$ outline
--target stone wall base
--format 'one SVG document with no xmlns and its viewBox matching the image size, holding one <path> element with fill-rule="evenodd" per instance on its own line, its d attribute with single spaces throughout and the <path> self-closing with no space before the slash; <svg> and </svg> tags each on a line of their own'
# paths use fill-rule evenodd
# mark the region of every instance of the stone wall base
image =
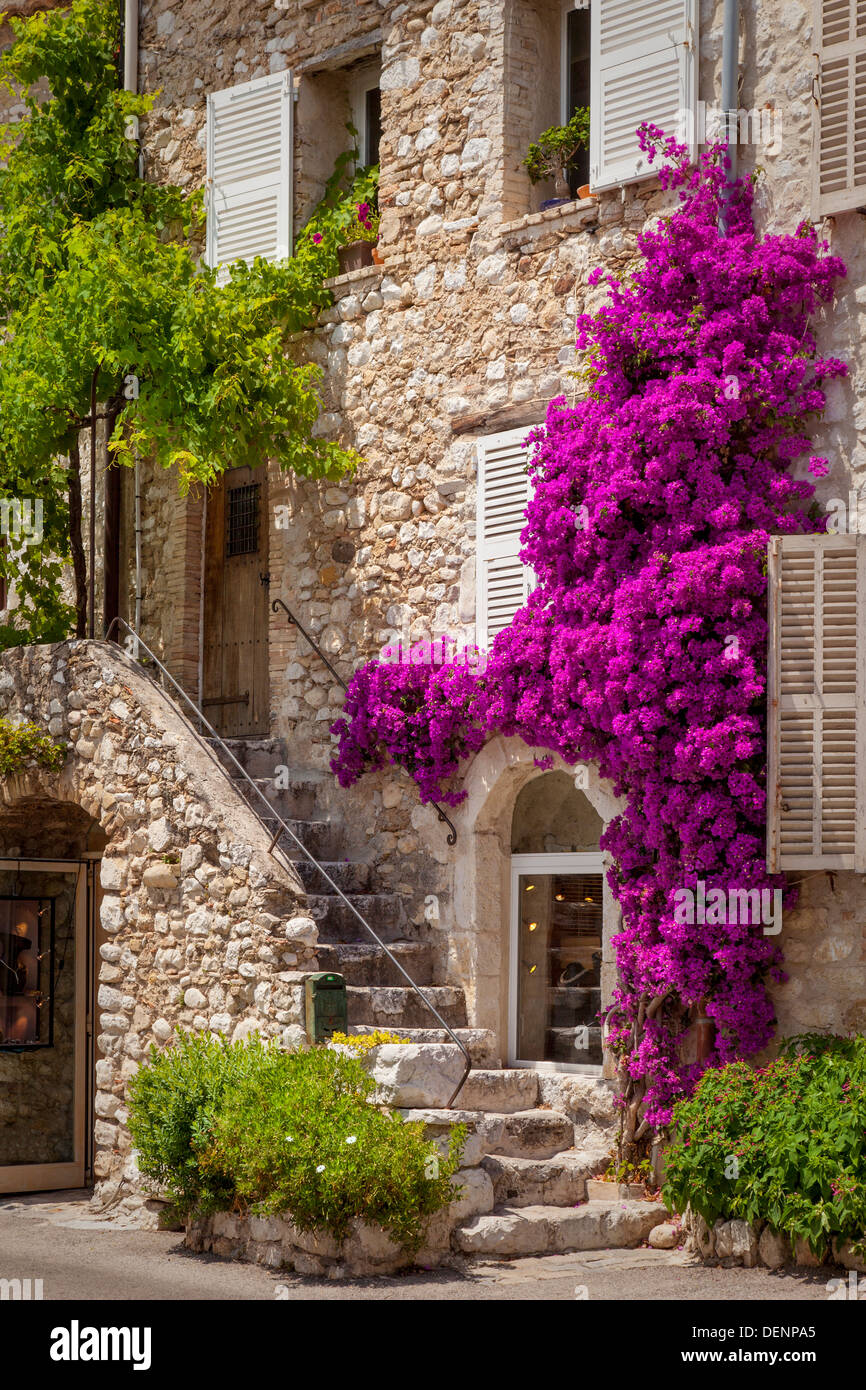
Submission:
<svg viewBox="0 0 866 1390">
<path fill-rule="evenodd" d="M 302 1232 L 288 1219 L 281 1217 L 261 1217 L 219 1213 L 212 1217 L 196 1219 L 187 1225 L 184 1246 L 195 1253 L 210 1252 L 221 1257 L 264 1265 L 269 1268 L 291 1270 L 300 1275 L 324 1277 L 335 1280 L 360 1276 L 389 1275 L 412 1264 L 426 1269 L 463 1263 L 462 1257 L 451 1252 L 450 1236 L 456 1219 L 446 1210 L 436 1214 L 429 1223 L 426 1245 L 413 1257 L 407 1255 L 382 1229 L 357 1219 L 352 1222 L 349 1235 L 340 1243 L 327 1231 Z"/>
<path fill-rule="evenodd" d="M 688 1209 L 683 1218 L 683 1229 L 686 1234 L 686 1247 L 701 1256 L 705 1261 L 720 1264 L 724 1267 L 739 1266 L 750 1268 L 760 1266 L 775 1269 L 788 1265 L 815 1268 L 834 1263 L 850 1269 L 866 1272 L 866 1260 L 852 1254 L 851 1243 L 833 1242 L 832 1250 L 825 1259 L 814 1256 L 805 1240 L 798 1239 L 793 1246 L 789 1238 L 772 1230 L 768 1224 L 761 1222 L 752 1224 L 742 1220 L 716 1221 L 711 1229 L 702 1217 Z"/>
</svg>

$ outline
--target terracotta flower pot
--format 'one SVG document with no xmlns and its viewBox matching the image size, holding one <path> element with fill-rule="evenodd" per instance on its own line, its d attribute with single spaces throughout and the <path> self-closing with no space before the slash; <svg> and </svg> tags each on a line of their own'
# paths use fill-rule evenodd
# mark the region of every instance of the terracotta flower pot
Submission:
<svg viewBox="0 0 866 1390">
<path fill-rule="evenodd" d="M 373 245 L 372 250 L 372 259 L 374 264 L 378 266 L 384 265 L 384 257 L 376 245 Z"/>
<path fill-rule="evenodd" d="M 338 257 L 341 273 L 345 273 L 371 265 L 373 261 L 373 248 L 370 242 L 361 240 L 338 248 Z"/>
<path fill-rule="evenodd" d="M 580 200 L 585 200 L 592 196 L 591 190 L 589 184 L 584 184 L 579 187 L 577 191 L 577 198 Z"/>
</svg>

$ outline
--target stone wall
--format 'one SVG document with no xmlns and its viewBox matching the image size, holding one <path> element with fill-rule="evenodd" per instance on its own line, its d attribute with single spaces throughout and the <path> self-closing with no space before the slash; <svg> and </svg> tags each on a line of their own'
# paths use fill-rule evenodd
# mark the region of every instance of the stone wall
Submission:
<svg viewBox="0 0 866 1390">
<path fill-rule="evenodd" d="M 241 1038 L 255 1030 L 293 1045 L 302 1038 L 303 972 L 315 966 L 316 925 L 303 911 L 304 893 L 288 861 L 268 854 L 269 835 L 203 742 L 140 668 L 110 644 L 74 643 L 18 649 L 0 657 L 0 714 L 34 719 L 69 746 L 67 761 L 58 773 L 33 768 L 0 781 L 0 858 L 19 851 L 29 823 L 41 820 L 45 805 L 73 803 L 103 830 L 106 841 L 101 866 L 101 927 L 106 939 L 99 952 L 95 1171 L 104 1200 L 137 1176 L 125 1125 L 124 1088 L 152 1043 L 165 1044 L 177 1027 Z M 43 838 L 42 854 L 53 854 Z"/>
</svg>

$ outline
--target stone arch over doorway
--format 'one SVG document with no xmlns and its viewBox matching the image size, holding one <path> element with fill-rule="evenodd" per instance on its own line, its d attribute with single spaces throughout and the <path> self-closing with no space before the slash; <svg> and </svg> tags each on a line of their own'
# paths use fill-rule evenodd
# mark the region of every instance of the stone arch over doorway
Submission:
<svg viewBox="0 0 866 1390">
<path fill-rule="evenodd" d="M 471 763 L 465 778 L 466 800 L 456 809 L 455 818 L 461 850 L 455 873 L 454 910 L 455 929 L 452 935 L 450 969 L 464 983 L 469 1017 L 472 1025 L 496 1031 L 502 1055 L 506 1055 L 507 1020 L 508 936 L 513 813 L 520 791 L 552 769 L 566 774 L 573 787 L 575 770 L 558 757 L 540 769 L 535 760 L 550 757 L 544 750 L 529 748 L 521 739 L 499 737 L 486 744 Z M 619 910 L 605 885 L 602 981 L 602 1002 L 609 1000 L 616 975 L 611 940 L 621 924 Z M 604 826 L 623 808 L 608 782 L 600 778 L 591 764 L 586 770 L 585 798 Z"/>
<path fill-rule="evenodd" d="M 67 760 L 58 772 L 33 766 L 0 780 L 0 858 L 22 856 L 43 845 L 39 857 L 58 853 L 41 832 L 54 816 L 68 851 L 89 842 L 101 852 L 99 922 L 102 933 L 95 1017 L 97 1068 L 94 1170 L 104 1201 L 136 1182 L 123 1108 L 126 1084 L 152 1043 L 165 1044 L 177 1026 L 240 1038 L 255 1028 L 267 1036 L 290 1036 L 303 1021 L 302 972 L 315 967 L 316 927 L 304 912 L 304 890 L 288 862 L 269 853 L 269 835 L 202 739 L 140 666 L 113 644 L 80 641 L 8 651 L 0 659 L 0 714 L 14 722 L 31 719 L 67 745 Z"/>
</svg>

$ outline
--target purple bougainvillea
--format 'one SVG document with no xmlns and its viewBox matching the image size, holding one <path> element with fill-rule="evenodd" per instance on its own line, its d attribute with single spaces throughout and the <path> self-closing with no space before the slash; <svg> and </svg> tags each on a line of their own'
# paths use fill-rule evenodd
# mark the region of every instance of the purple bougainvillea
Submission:
<svg viewBox="0 0 866 1390">
<path fill-rule="evenodd" d="M 601 839 L 614 861 L 608 880 L 624 916 L 616 946 L 620 983 L 607 1027 L 621 1064 L 621 1102 L 632 1115 L 631 1135 L 667 1122 L 674 1099 L 690 1089 L 703 1067 L 754 1054 L 771 1039 L 775 1020 L 767 979 L 783 978 L 777 941 L 754 922 L 683 924 L 674 917 L 674 894 L 684 887 L 759 889 L 782 886 L 765 871 L 766 552 L 770 534 L 823 530 L 812 501 L 814 485 L 791 467 L 811 446 L 804 427 L 824 407 L 823 381 L 847 370 L 838 360 L 818 358 L 811 323 L 845 269 L 805 222 L 793 235 L 758 236 L 752 224 L 752 186 L 738 182 L 728 203 L 725 233 L 718 226 L 725 193 L 724 150 L 716 148 L 691 167 L 683 149 L 649 126 L 641 137 L 651 156 L 662 151 L 662 187 L 679 190 L 679 209 L 639 236 L 640 263 L 628 280 L 608 279 L 605 307 L 577 321 L 577 347 L 583 355 L 586 392 L 573 408 L 555 400 L 536 434 L 522 556 L 539 580 L 526 605 L 495 640 L 483 671 L 444 660 L 417 664 L 369 663 L 356 674 L 348 693 L 333 769 L 346 786 L 368 769 L 399 762 L 415 776 L 424 799 L 460 800 L 459 765 L 494 734 L 516 735 L 573 763 L 593 761 L 625 804 Z M 699 1064 L 683 1065 L 680 1038 L 702 1002 L 716 1026 L 713 1054 Z M 827 461 L 812 455 L 800 471 L 822 476 Z"/>
</svg>

